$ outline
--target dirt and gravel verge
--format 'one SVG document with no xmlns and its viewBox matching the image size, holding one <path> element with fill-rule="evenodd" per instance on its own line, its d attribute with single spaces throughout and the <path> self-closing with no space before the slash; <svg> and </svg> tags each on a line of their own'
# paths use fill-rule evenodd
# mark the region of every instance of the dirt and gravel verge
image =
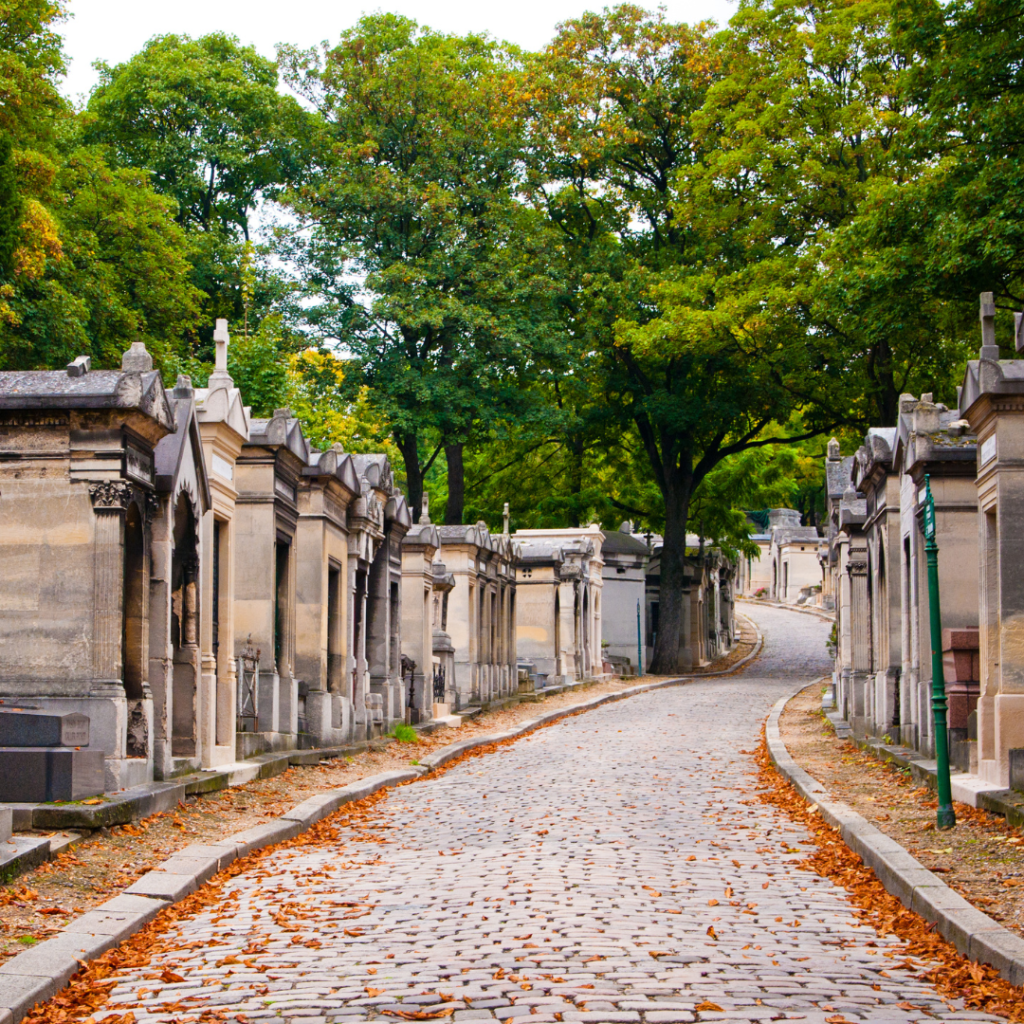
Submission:
<svg viewBox="0 0 1024 1024">
<path fill-rule="evenodd" d="M 780 719 L 781 735 L 792 757 L 836 799 L 841 800 L 898 843 L 969 902 L 1013 932 L 1024 937 L 1024 831 L 1009 826 L 1002 817 L 956 802 L 957 827 L 941 833 L 935 829 L 936 800 L 934 791 L 915 782 L 909 772 L 860 750 L 853 742 L 837 739 L 828 719 L 821 712 L 821 684 L 813 684 L 790 701 Z"/>
</svg>

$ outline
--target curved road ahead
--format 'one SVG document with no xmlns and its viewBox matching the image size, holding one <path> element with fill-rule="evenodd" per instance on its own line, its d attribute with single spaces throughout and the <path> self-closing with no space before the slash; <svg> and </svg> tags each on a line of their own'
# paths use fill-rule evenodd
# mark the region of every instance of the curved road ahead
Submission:
<svg viewBox="0 0 1024 1024">
<path fill-rule="evenodd" d="M 164 985 L 152 967 L 122 979 L 106 1012 L 133 1010 L 136 1021 L 225 1020 L 320 1022 L 411 1019 L 500 1020 L 528 1015 L 532 1024 L 550 1021 L 667 1022 L 702 1020 L 904 1021 L 997 1019 L 950 1010 L 928 985 L 902 977 L 883 977 L 885 949 L 895 943 L 858 924 L 839 888 L 797 867 L 806 833 L 755 799 L 753 749 L 772 702 L 829 670 L 825 647 L 828 624 L 812 616 L 748 605 L 767 638 L 762 656 L 742 675 L 652 692 L 568 719 L 487 756 L 468 760 L 437 779 L 402 787 L 383 800 L 363 831 L 344 828 L 335 842 L 277 851 L 234 880 L 224 903 L 182 924 L 156 962 L 186 979 Z"/>
</svg>

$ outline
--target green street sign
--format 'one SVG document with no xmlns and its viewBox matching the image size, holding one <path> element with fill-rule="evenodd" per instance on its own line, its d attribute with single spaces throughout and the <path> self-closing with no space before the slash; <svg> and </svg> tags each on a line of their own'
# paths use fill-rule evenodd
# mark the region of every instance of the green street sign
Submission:
<svg viewBox="0 0 1024 1024">
<path fill-rule="evenodd" d="M 923 510 L 923 525 L 925 538 L 929 541 L 934 541 L 935 537 L 935 515 L 934 500 L 930 488 L 930 480 L 926 475 L 926 493 Z"/>
</svg>

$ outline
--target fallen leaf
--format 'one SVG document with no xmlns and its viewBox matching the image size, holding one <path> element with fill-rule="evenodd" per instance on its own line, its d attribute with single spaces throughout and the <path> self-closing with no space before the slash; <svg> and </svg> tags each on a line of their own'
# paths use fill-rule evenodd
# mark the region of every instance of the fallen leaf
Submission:
<svg viewBox="0 0 1024 1024">
<path fill-rule="evenodd" d="M 695 1010 L 699 1012 L 722 1012 L 722 1007 L 708 1000 L 703 1000 L 694 1007 Z"/>
<path fill-rule="evenodd" d="M 184 982 L 185 978 L 180 975 L 175 973 L 169 969 L 165 969 L 160 975 L 160 979 L 167 984 Z"/>
<path fill-rule="evenodd" d="M 424 1011 L 408 1011 L 386 1010 L 382 1011 L 383 1015 L 394 1017 L 405 1020 L 423 1020 L 442 1019 L 451 1016 L 454 1012 L 454 1008 L 446 1008 L 434 1012 Z"/>
<path fill-rule="evenodd" d="M 708 900 L 708 906 L 715 906 L 719 905 L 719 901 L 713 898 Z"/>
</svg>

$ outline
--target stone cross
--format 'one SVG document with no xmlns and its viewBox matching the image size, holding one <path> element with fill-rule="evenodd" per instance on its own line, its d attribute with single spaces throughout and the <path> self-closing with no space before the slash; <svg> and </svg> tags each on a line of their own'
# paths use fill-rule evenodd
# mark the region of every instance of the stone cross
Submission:
<svg viewBox="0 0 1024 1024">
<path fill-rule="evenodd" d="M 221 318 L 216 320 L 216 325 L 213 337 L 215 342 L 215 371 L 227 372 L 227 356 L 229 340 L 229 333 L 226 319 Z"/>
<path fill-rule="evenodd" d="M 982 327 L 982 345 L 979 358 L 998 361 L 999 357 L 999 349 L 995 339 L 995 327 L 994 322 L 996 310 L 992 292 L 981 293 L 980 308 L 980 316 Z"/>
<path fill-rule="evenodd" d="M 510 510 L 509 503 L 505 501 L 503 508 L 503 532 L 505 535 L 509 535 L 510 517 Z"/>
</svg>

